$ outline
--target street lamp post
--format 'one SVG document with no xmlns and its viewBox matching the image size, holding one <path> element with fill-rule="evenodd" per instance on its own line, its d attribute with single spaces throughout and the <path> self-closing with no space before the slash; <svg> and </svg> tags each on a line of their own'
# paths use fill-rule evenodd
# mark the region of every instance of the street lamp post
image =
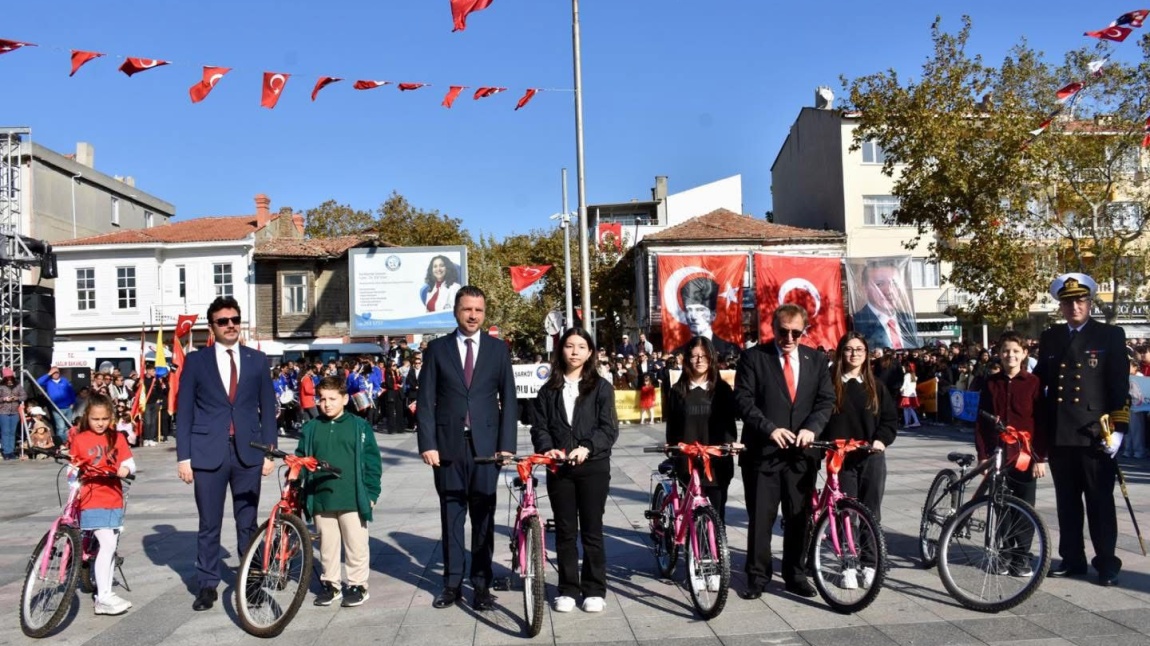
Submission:
<svg viewBox="0 0 1150 646">
<path fill-rule="evenodd" d="M 579 0 L 572 0 L 572 28 L 574 72 L 576 151 L 577 196 L 581 270 L 581 297 L 584 327 L 594 340 L 595 326 L 591 310 L 590 271 L 587 212 L 585 188 L 582 100 L 581 49 L 580 39 Z"/>
<path fill-rule="evenodd" d="M 573 294 L 570 247 L 570 214 L 568 210 L 567 189 L 567 169 L 563 168 L 561 173 L 562 185 L 562 217 L 561 222 L 564 232 L 565 304 L 565 328 L 569 329 L 574 326 L 573 303 Z"/>
</svg>

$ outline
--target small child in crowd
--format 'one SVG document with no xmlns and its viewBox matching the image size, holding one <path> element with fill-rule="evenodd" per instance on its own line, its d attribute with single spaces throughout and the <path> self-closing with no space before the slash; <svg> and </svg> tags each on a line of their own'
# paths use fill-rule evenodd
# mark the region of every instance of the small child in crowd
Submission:
<svg viewBox="0 0 1150 646">
<path fill-rule="evenodd" d="M 137 436 L 135 429 L 135 425 L 132 421 L 130 413 L 124 411 L 118 415 L 119 420 L 116 425 L 116 430 L 123 434 L 130 446 L 134 446 L 136 442 Z"/>
<path fill-rule="evenodd" d="M 327 606 L 342 598 L 342 607 L 359 606 L 368 599 L 369 545 L 367 522 L 372 521 L 372 509 L 381 492 L 382 463 L 372 427 L 365 419 L 347 412 L 348 398 L 346 380 L 330 376 L 322 379 L 316 389 L 316 403 L 320 417 L 308 421 L 302 428 L 296 454 L 302 457 L 315 457 L 341 470 L 341 476 L 321 471 L 304 473 L 305 512 L 313 518 L 320 537 L 321 580 L 323 588 L 313 602 L 318 606 Z M 343 550 L 348 582 L 346 593 L 341 588 L 341 543 Z"/>
<path fill-rule="evenodd" d="M 644 423 L 645 418 L 652 425 L 655 421 L 654 411 L 655 405 L 655 396 L 656 390 L 649 373 L 644 373 L 641 386 L 639 390 L 640 404 L 640 424 Z"/>
</svg>

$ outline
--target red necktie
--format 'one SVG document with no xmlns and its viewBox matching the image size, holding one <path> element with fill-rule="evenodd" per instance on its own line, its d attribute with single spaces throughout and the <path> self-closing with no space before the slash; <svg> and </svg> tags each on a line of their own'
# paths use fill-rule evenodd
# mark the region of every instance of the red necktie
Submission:
<svg viewBox="0 0 1150 646">
<path fill-rule="evenodd" d="M 473 348 L 474 340 L 469 338 L 465 340 L 466 352 L 464 366 L 464 376 L 465 386 L 469 389 L 472 382 L 474 367 L 474 355 Z M 465 420 L 465 426 L 470 428 L 470 414 L 468 409 Z"/>
<path fill-rule="evenodd" d="M 887 328 L 891 343 L 891 348 L 895 350 L 903 349 L 903 345 L 900 336 L 897 324 L 895 320 L 892 318 L 887 320 Z"/>
<path fill-rule="evenodd" d="M 234 403 L 236 398 L 238 379 L 238 368 L 235 359 L 234 350 L 229 349 L 225 351 L 229 354 L 230 364 L 230 375 L 228 391 L 228 398 L 230 403 Z M 234 420 L 229 429 L 229 435 L 234 435 Z"/>
<path fill-rule="evenodd" d="M 790 354 L 784 354 L 784 364 L 783 368 L 785 380 L 789 396 L 792 403 L 795 401 L 797 388 L 795 376 L 792 367 Z"/>
</svg>

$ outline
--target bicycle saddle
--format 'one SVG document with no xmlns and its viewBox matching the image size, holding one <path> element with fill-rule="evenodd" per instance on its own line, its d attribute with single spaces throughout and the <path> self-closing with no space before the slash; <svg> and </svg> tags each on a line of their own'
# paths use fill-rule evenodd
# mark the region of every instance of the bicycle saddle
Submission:
<svg viewBox="0 0 1150 646">
<path fill-rule="evenodd" d="M 658 471 L 661 475 L 666 476 L 671 476 L 674 472 L 674 461 L 669 459 L 662 461 L 658 466 Z"/>
<path fill-rule="evenodd" d="M 961 467 L 966 467 L 974 463 L 976 459 L 976 455 L 959 452 L 950 452 L 947 457 L 948 460 L 956 463 Z"/>
</svg>

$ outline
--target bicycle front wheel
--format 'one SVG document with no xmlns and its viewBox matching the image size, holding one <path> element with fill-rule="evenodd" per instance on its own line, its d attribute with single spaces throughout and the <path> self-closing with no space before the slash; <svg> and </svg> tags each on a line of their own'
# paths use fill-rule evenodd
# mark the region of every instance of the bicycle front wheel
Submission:
<svg viewBox="0 0 1150 646">
<path fill-rule="evenodd" d="M 526 552 L 526 567 L 522 573 L 524 602 L 524 613 L 527 636 L 532 637 L 538 635 L 542 627 L 544 613 L 545 593 L 544 540 L 539 518 L 533 515 L 526 520 L 522 530 L 524 534 L 524 548 Z"/>
<path fill-rule="evenodd" d="M 1013 496 L 1003 496 L 1000 503 L 986 497 L 973 500 L 962 506 L 943 530 L 939 542 L 938 571 L 947 591 L 966 608 L 985 612 L 998 612 L 1017 606 L 1031 596 L 1045 578 L 1050 562 L 1049 534 L 1041 518 L 1029 504 Z"/>
<path fill-rule="evenodd" d="M 75 600 L 75 593 L 78 582 L 81 553 L 80 535 L 75 527 L 60 525 L 52 535 L 46 535 L 41 539 L 28 563 L 21 597 L 20 620 L 23 633 L 27 636 L 35 638 L 43 637 L 58 627 L 69 612 Z"/>
<path fill-rule="evenodd" d="M 245 554 L 237 577 L 235 605 L 240 624 L 247 633 L 260 637 L 274 637 L 282 632 L 298 612 L 308 588 L 312 571 L 313 553 L 310 535 L 304 522 L 294 514 L 282 513 L 275 516 L 270 533 L 267 522 L 262 524 Z"/>
<path fill-rule="evenodd" d="M 678 546 L 675 541 L 673 511 L 670 501 L 663 486 L 658 485 L 652 495 L 651 506 L 652 515 L 651 526 L 651 537 L 659 574 L 665 578 L 670 578 L 674 572 L 678 555 Z"/>
<path fill-rule="evenodd" d="M 958 489 L 947 491 L 960 478 L 953 469 L 944 469 L 937 474 L 928 491 L 920 522 L 919 550 L 923 568 L 930 568 L 936 564 L 938 540 L 943 528 L 948 520 L 955 514 L 960 502 Z"/>
<path fill-rule="evenodd" d="M 853 613 L 868 607 L 877 596 L 884 580 L 887 557 L 885 539 L 879 524 L 870 510 L 860 502 L 851 498 L 843 498 L 838 501 L 830 512 L 823 515 L 815 528 L 810 546 L 809 561 L 816 589 L 831 608 L 841 613 Z"/>
<path fill-rule="evenodd" d="M 685 558 L 688 588 L 693 602 L 700 615 L 705 619 L 711 619 L 721 614 L 727 599 L 731 575 L 729 550 L 724 526 L 714 508 L 708 506 L 694 508 L 694 522 L 691 535 L 687 537 Z"/>
</svg>

